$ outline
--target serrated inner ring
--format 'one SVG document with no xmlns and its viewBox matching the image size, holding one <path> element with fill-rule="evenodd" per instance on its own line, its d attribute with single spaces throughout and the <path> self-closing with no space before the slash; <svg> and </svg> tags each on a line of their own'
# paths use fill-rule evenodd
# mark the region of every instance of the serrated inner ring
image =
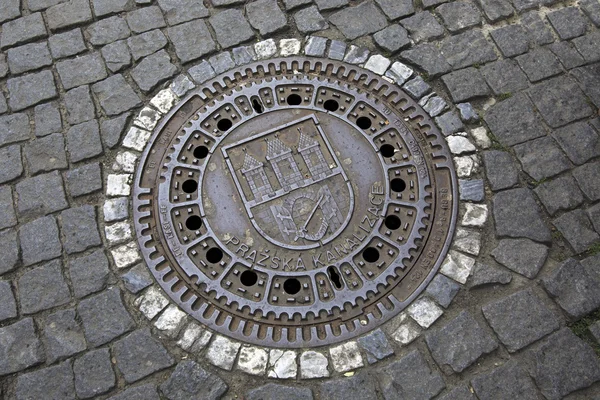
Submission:
<svg viewBox="0 0 600 400">
<path fill-rule="evenodd" d="M 429 118 L 405 92 L 361 68 L 327 60 L 294 58 L 273 60 L 245 66 L 214 79 L 182 101 L 155 130 L 137 169 L 134 192 L 134 211 L 136 230 L 145 261 L 163 289 L 185 310 L 212 329 L 245 342 L 276 347 L 304 347 L 331 344 L 363 334 L 398 314 L 420 293 L 438 269 L 450 243 L 457 215 L 456 178 L 446 141 Z"/>
</svg>

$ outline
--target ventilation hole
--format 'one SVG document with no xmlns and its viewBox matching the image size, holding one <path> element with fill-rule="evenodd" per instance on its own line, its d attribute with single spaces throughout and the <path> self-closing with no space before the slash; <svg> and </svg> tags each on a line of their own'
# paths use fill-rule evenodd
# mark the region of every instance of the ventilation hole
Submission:
<svg viewBox="0 0 600 400">
<path fill-rule="evenodd" d="M 284 291 L 288 294 L 292 295 L 296 294 L 300 291 L 301 287 L 300 281 L 298 279 L 294 278 L 290 278 L 285 281 L 283 285 Z"/>
<path fill-rule="evenodd" d="M 370 128 L 372 124 L 372 121 L 367 117 L 359 117 L 356 122 L 357 126 L 362 129 L 365 130 Z"/>
<path fill-rule="evenodd" d="M 198 185 L 197 181 L 193 180 L 194 179 L 190 179 L 185 181 L 184 181 L 182 185 L 182 190 L 186 193 L 193 193 L 197 191 Z"/>
<path fill-rule="evenodd" d="M 327 110 L 333 112 L 337 111 L 339 108 L 339 103 L 335 100 L 331 99 L 326 101 L 325 101 L 323 107 Z"/>
<path fill-rule="evenodd" d="M 256 112 L 260 114 L 261 113 L 263 113 L 264 109 L 264 108 L 261 102 L 258 97 L 254 96 L 251 101 L 252 102 L 252 106 L 255 111 Z"/>
<path fill-rule="evenodd" d="M 215 247 L 210 249 L 209 249 L 206 254 L 206 258 L 209 263 L 215 264 L 219 262 L 223 259 L 223 251 L 220 249 Z"/>
<path fill-rule="evenodd" d="M 199 229 L 202 225 L 202 221 L 200 217 L 195 215 L 189 216 L 186 220 L 185 224 L 188 229 L 195 231 Z"/>
<path fill-rule="evenodd" d="M 209 150 L 207 146 L 201 145 L 202 146 L 198 146 L 194 149 L 193 154 L 196 159 L 203 159 L 207 157 L 209 152 Z"/>
<path fill-rule="evenodd" d="M 254 271 L 250 270 L 246 270 L 241 274 L 240 279 L 241 283 L 245 286 L 252 286 L 256 284 L 258 279 L 258 275 Z"/>
<path fill-rule="evenodd" d="M 369 247 L 364 250 L 362 255 L 363 255 L 364 260 L 370 263 L 373 263 L 379 260 L 379 252 L 376 248 L 372 247 Z"/>
<path fill-rule="evenodd" d="M 400 218 L 395 215 L 390 215 L 385 218 L 385 225 L 388 229 L 395 230 L 401 227 L 401 222 Z"/>
<path fill-rule="evenodd" d="M 392 191 L 397 192 L 401 192 L 405 190 L 406 188 L 406 184 L 404 180 L 400 178 L 396 178 L 391 181 L 391 187 Z"/>
<path fill-rule="evenodd" d="M 342 283 L 339 275 L 335 267 L 331 266 L 330 265 L 327 270 L 329 277 L 337 289 L 341 289 L 342 287 Z"/>
<path fill-rule="evenodd" d="M 394 156 L 395 150 L 394 146 L 389 144 L 385 144 L 380 147 L 380 153 L 381 153 L 383 157 L 389 158 Z"/>
<path fill-rule="evenodd" d="M 220 131 L 224 132 L 228 130 L 232 127 L 233 124 L 231 120 L 225 118 L 220 120 L 217 123 L 217 127 Z"/>
<path fill-rule="evenodd" d="M 287 97 L 287 101 L 288 105 L 300 105 L 302 101 L 302 99 L 300 95 L 296 94 L 292 94 Z"/>
</svg>

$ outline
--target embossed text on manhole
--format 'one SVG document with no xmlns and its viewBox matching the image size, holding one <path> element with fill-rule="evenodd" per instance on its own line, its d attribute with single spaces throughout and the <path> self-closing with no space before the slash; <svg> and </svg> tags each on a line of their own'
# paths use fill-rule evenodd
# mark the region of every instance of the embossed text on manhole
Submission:
<svg viewBox="0 0 600 400">
<path fill-rule="evenodd" d="M 402 89 L 358 67 L 323 60 L 298 58 L 272 60 L 245 66 L 214 79 L 182 101 L 156 129 L 137 169 L 134 194 L 134 211 L 137 235 L 145 260 L 160 285 L 183 309 L 214 330 L 246 342 L 275 347 L 307 347 L 339 342 L 367 332 L 400 312 L 415 298 L 437 271 L 450 243 L 457 212 L 456 179 L 446 142 L 427 116 Z"/>
</svg>

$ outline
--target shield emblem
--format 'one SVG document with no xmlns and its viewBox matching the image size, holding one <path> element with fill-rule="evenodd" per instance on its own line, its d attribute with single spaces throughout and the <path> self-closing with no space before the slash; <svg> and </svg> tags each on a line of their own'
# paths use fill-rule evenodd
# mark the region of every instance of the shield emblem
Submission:
<svg viewBox="0 0 600 400">
<path fill-rule="evenodd" d="M 224 147 L 222 151 L 249 218 L 260 234 L 273 243 L 291 249 L 306 249 L 318 247 L 334 239 L 348 225 L 354 204 L 354 196 L 351 185 L 316 116 L 313 114 Z"/>
</svg>

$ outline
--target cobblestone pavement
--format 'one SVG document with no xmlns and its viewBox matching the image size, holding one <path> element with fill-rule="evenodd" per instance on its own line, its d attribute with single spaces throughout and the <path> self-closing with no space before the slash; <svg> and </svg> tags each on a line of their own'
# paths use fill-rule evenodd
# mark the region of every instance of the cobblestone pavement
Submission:
<svg viewBox="0 0 600 400">
<path fill-rule="evenodd" d="M 0 347 L 0 398 L 33 399 L 109 398 L 114 399 L 497 399 L 600 399 L 600 117 L 600 1 L 594 0 L 559 2 L 551 0 L 254 0 L 0 0 Z M 489 209 L 489 220 L 457 233 L 449 274 L 436 277 L 407 322 L 399 328 L 392 323 L 373 334 L 330 353 L 331 363 L 317 347 L 297 358 L 281 351 L 256 353 L 204 330 L 162 296 L 136 252 L 131 230 L 129 194 L 109 171 L 133 173 L 135 160 L 116 153 L 134 118 L 155 95 L 168 86 L 178 97 L 215 74 L 248 61 L 267 50 L 271 39 L 294 38 L 302 41 L 305 53 L 362 64 L 375 52 L 386 58 L 369 60 L 373 70 L 399 60 L 417 73 L 403 88 L 419 99 L 433 90 L 442 97 L 421 102 L 446 136 L 464 132 L 477 147 L 456 139 L 456 166 L 459 171 L 464 218 L 476 220 Z M 264 363 L 263 377 L 253 373 L 258 358 Z"/>
</svg>

